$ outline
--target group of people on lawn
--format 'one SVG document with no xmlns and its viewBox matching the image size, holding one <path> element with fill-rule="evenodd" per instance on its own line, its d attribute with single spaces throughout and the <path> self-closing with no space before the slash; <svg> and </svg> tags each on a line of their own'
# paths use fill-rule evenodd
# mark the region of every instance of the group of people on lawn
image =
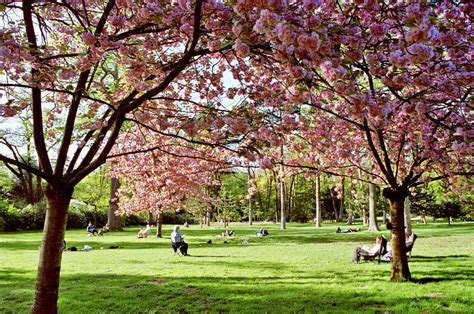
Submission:
<svg viewBox="0 0 474 314">
<path fill-rule="evenodd" d="M 86 228 L 87 231 L 89 236 L 101 236 L 105 233 L 109 232 L 111 229 L 110 230 L 110 226 L 108 223 L 104 226 L 98 230 L 90 221 L 88 225 Z"/>
<path fill-rule="evenodd" d="M 353 263 L 359 263 L 361 259 L 369 259 L 382 255 L 384 259 L 390 260 L 392 257 L 392 251 L 383 235 L 381 235 L 376 237 L 375 245 L 373 247 L 363 246 L 359 246 L 355 249 L 352 260 Z M 185 235 L 182 235 L 179 231 L 181 226 L 175 225 L 171 234 L 171 241 L 172 247 L 175 253 L 179 252 L 184 256 L 188 256 L 188 244 L 184 241 Z M 96 236 L 100 236 L 110 231 L 110 227 L 108 223 L 105 226 L 98 230 L 96 228 L 90 221 L 86 229 L 89 235 Z M 140 229 L 138 233 L 138 238 L 147 238 L 150 234 L 153 226 L 147 223 L 146 227 Z M 417 237 L 415 233 L 412 232 L 408 237 L 405 243 L 407 252 L 410 252 Z M 257 236 L 265 236 L 270 235 L 266 229 L 260 228 L 256 233 Z M 225 236 L 232 236 L 235 234 L 233 230 L 231 234 L 226 231 Z M 337 233 L 347 233 L 342 231 L 338 228 Z M 186 220 L 184 225 L 189 228 L 189 225 Z M 357 229 L 351 232 L 361 231 Z"/>
</svg>

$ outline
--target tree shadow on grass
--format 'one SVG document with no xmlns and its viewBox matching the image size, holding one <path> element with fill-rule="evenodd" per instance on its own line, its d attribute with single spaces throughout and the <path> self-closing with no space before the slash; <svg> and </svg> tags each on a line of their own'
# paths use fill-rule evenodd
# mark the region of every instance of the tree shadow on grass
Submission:
<svg viewBox="0 0 474 314">
<path fill-rule="evenodd" d="M 461 258 L 469 258 L 472 256 L 466 255 L 455 255 L 435 256 L 423 256 L 415 255 L 417 256 L 413 256 L 410 260 L 412 261 L 421 262 L 427 261 L 427 262 L 431 261 L 435 262 L 439 262 L 446 259 Z"/>
</svg>

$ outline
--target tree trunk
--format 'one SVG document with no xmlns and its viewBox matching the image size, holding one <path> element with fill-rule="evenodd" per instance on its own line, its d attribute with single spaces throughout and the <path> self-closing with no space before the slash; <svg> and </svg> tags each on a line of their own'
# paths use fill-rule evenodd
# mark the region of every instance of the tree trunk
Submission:
<svg viewBox="0 0 474 314">
<path fill-rule="evenodd" d="M 282 177 L 280 179 L 280 189 L 281 195 L 280 199 L 281 203 L 280 210 L 281 208 L 281 222 L 280 229 L 282 230 L 286 229 L 286 198 L 285 183 L 283 175 L 284 175 L 284 170 L 282 165 L 281 167 L 281 173 Z"/>
<path fill-rule="evenodd" d="M 318 171 L 316 176 L 315 185 L 315 196 L 316 200 L 315 217 L 315 226 L 316 228 L 320 228 L 321 226 L 321 200 L 320 181 L 320 172 Z"/>
<path fill-rule="evenodd" d="M 280 210 L 281 203 L 280 200 L 280 196 L 281 196 L 279 192 L 278 181 L 277 175 L 274 169 L 273 171 L 274 180 L 275 198 L 275 211 L 274 222 L 275 224 L 278 220 L 278 213 Z"/>
<path fill-rule="evenodd" d="M 410 201 L 408 197 L 406 197 L 404 203 L 404 217 L 406 229 L 406 234 L 409 235 L 412 233 L 411 214 L 411 206 Z"/>
<path fill-rule="evenodd" d="M 206 214 L 206 224 L 209 228 L 211 224 L 211 222 L 210 224 L 211 218 L 211 213 L 209 209 Z"/>
<path fill-rule="evenodd" d="M 348 201 L 348 216 L 347 223 L 348 225 L 352 225 L 354 221 L 354 216 L 352 204 L 352 196 L 353 184 L 352 179 L 349 186 Z"/>
<path fill-rule="evenodd" d="M 153 224 L 153 218 L 152 213 L 149 209 L 147 212 L 147 223 L 151 225 Z"/>
<path fill-rule="evenodd" d="M 345 177 L 342 177 L 341 180 L 341 196 L 339 212 L 339 221 L 342 221 L 344 216 L 345 208 Z"/>
<path fill-rule="evenodd" d="M 330 188 L 330 192 L 332 208 L 333 208 L 335 221 L 339 221 L 337 207 L 336 201 L 337 197 L 334 192 L 334 188 Z"/>
<path fill-rule="evenodd" d="M 287 221 L 291 223 L 291 214 L 293 207 L 294 209 L 294 204 L 296 197 L 296 190 L 295 186 L 296 186 L 298 182 L 297 181 L 298 179 L 296 175 L 291 176 L 290 188 L 288 193 L 287 191 L 288 198 L 287 196 L 287 207 L 286 213 Z"/>
<path fill-rule="evenodd" d="M 120 186 L 120 182 L 117 178 L 111 177 L 110 180 L 110 195 L 109 202 L 108 219 L 107 223 L 108 223 L 111 230 L 122 230 L 122 229 L 119 217 L 115 215 L 115 213 L 118 209 L 118 200 L 117 193 Z"/>
<path fill-rule="evenodd" d="M 162 227 L 163 217 L 162 213 L 159 213 L 156 215 L 157 219 L 157 230 L 156 237 L 161 238 L 162 238 Z"/>
<path fill-rule="evenodd" d="M 388 188 L 385 188 L 383 194 L 389 201 L 392 227 L 391 231 L 392 239 L 392 252 L 393 258 L 392 258 L 391 281 L 401 281 L 410 280 L 411 277 L 408 265 L 408 261 L 406 256 L 405 239 L 404 212 L 404 200 L 408 193 L 407 191 L 399 191 Z"/>
<path fill-rule="evenodd" d="M 253 217 L 253 209 L 252 207 L 253 203 L 253 199 L 252 195 L 249 195 L 248 206 L 248 221 L 249 225 L 252 225 L 253 223 L 252 219 Z M 250 167 L 247 167 L 248 181 L 248 182 L 252 182 L 252 176 L 251 172 Z M 251 189 L 251 186 L 250 187 Z"/>
<path fill-rule="evenodd" d="M 58 313 L 57 305 L 60 278 L 60 273 L 63 243 L 67 219 L 68 208 L 73 192 L 73 188 L 68 189 L 60 185 L 54 189 L 49 183 L 46 189 L 46 194 L 48 201 L 48 205 L 43 232 L 43 238 L 40 250 L 40 255 L 37 274 L 35 296 L 32 313 Z"/>
<path fill-rule="evenodd" d="M 380 231 L 380 230 L 377 223 L 376 210 L 375 192 L 375 188 L 374 184 L 370 183 L 369 184 L 369 226 L 368 230 L 371 231 Z"/>
</svg>

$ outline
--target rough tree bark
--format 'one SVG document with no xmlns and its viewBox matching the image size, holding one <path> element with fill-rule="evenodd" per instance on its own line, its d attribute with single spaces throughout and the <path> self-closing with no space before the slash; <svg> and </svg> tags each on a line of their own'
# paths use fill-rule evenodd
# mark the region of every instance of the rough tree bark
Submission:
<svg viewBox="0 0 474 314">
<path fill-rule="evenodd" d="M 73 188 L 69 188 L 60 183 L 54 186 L 48 184 L 46 188 L 46 194 L 48 201 L 48 205 L 43 232 L 43 236 L 40 253 L 36 283 L 35 297 L 32 312 L 35 313 L 57 313 L 57 305 L 63 244 L 66 225 L 68 208 L 73 192 Z"/>
<path fill-rule="evenodd" d="M 392 252 L 393 256 L 392 260 L 391 279 L 393 281 L 403 281 L 410 280 L 411 276 L 408 265 L 408 261 L 406 256 L 405 239 L 404 212 L 404 199 L 408 194 L 408 190 L 395 190 L 391 188 L 384 188 L 383 195 L 389 200 L 392 228 L 391 227 L 392 245 Z"/>
</svg>

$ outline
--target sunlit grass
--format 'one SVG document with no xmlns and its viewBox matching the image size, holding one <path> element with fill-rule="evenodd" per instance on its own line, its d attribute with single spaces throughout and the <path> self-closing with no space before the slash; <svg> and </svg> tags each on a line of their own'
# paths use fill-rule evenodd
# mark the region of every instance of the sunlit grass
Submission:
<svg viewBox="0 0 474 314">
<path fill-rule="evenodd" d="M 231 224 L 230 228 L 236 230 L 237 236 L 229 239 L 216 236 L 224 230 L 216 226 L 210 228 L 195 226 L 183 230 L 190 245 L 189 258 L 173 255 L 168 238 L 172 226 L 164 226 L 165 238 L 136 239 L 137 228 L 128 228 L 125 232 L 109 233 L 102 237 L 87 237 L 85 230 L 68 230 L 66 234 L 67 245 L 82 248 L 86 243 L 94 248 L 90 251 L 64 252 L 62 265 L 59 307 L 61 313 L 168 313 L 221 312 L 240 313 L 351 312 L 368 313 L 392 311 L 399 313 L 471 312 L 474 307 L 474 223 L 458 223 L 451 226 L 444 224 L 414 225 L 418 237 L 409 266 L 415 281 L 407 283 L 393 283 L 389 281 L 390 267 L 389 262 L 350 264 L 355 245 L 373 242 L 375 234 L 366 231 L 350 234 L 335 234 L 336 225 L 326 225 L 319 230 L 308 224 L 289 224 L 287 230 L 281 231 L 273 224 L 249 226 L 244 224 Z M 29 311 L 33 299 L 35 276 L 41 239 L 41 232 L 0 233 L 0 313 L 23 313 Z M 264 225 L 270 232 L 270 237 L 255 237 L 255 230 Z M 118 249 L 109 249 L 110 246 L 123 246 Z M 389 236 L 389 232 L 383 229 L 382 234 Z"/>
</svg>

